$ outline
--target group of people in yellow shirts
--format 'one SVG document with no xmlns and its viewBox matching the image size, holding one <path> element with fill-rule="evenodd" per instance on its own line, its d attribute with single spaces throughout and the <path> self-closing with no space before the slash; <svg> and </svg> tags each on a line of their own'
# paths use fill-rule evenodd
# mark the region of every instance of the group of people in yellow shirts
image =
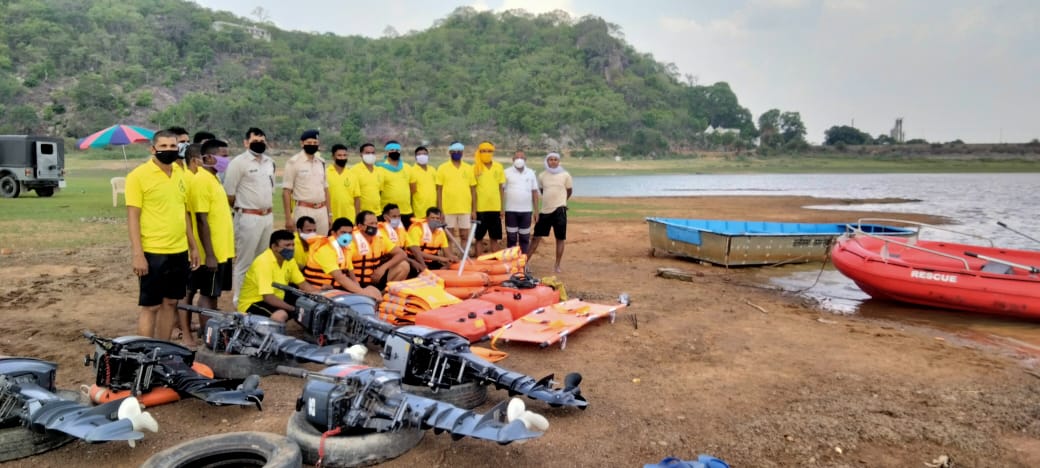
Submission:
<svg viewBox="0 0 1040 468">
<path fill-rule="evenodd" d="M 507 244 L 532 255 L 540 238 L 554 232 L 557 241 L 555 271 L 559 271 L 566 232 L 566 203 L 572 192 L 572 178 L 560 165 L 560 154 L 548 153 L 542 175 L 527 167 L 525 154 L 517 150 L 508 169 L 493 159 L 495 148 L 489 141 L 478 145 L 474 164 L 463 161 L 464 145 L 454 141 L 448 148 L 450 159 L 434 168 L 427 148 L 420 146 L 414 150 L 414 165 L 402 161 L 402 147 L 397 141 L 387 141 L 379 158 L 372 143 L 359 146 L 360 161 L 349 167 L 349 148 L 339 144 L 331 146 L 331 165 L 321 159 L 319 133 L 311 129 L 300 134 L 301 150 L 287 161 L 283 170 L 281 199 L 285 208 L 285 229 L 274 230 L 275 164 L 267 153 L 266 135 L 259 128 L 249 128 L 242 143 L 248 150 L 231 159 L 227 144 L 201 131 L 189 145 L 187 132 L 177 127 L 154 134 L 151 159 L 127 175 L 126 195 L 133 267 L 140 280 L 138 334 L 168 339 L 177 321 L 176 304 L 187 294 L 189 303 L 197 291 L 201 307 L 215 308 L 222 291 L 233 290 L 235 309 L 285 322 L 294 311 L 293 300 L 272 284 L 291 284 L 309 292 L 337 288 L 379 299 L 386 283 L 405 279 L 427 268 L 439 268 L 458 260 L 472 232 L 477 254 L 500 249 L 504 220 Z M 195 345 L 186 313 L 179 319 L 185 345 Z M 486 248 L 481 244 L 485 236 L 490 237 Z"/>
</svg>

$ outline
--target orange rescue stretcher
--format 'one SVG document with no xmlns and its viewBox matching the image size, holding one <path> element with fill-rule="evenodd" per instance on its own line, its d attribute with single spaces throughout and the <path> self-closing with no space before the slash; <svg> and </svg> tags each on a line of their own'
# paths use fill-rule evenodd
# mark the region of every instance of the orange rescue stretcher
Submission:
<svg viewBox="0 0 1040 468">
<path fill-rule="evenodd" d="M 589 303 L 578 299 L 573 299 L 537 309 L 492 333 L 491 345 L 494 350 L 498 341 L 515 341 L 535 343 L 544 348 L 559 342 L 561 349 L 565 349 L 568 336 L 584 326 L 600 318 L 609 317 L 610 323 L 614 322 L 618 311 L 626 307 L 626 304 L 605 305 Z"/>
</svg>

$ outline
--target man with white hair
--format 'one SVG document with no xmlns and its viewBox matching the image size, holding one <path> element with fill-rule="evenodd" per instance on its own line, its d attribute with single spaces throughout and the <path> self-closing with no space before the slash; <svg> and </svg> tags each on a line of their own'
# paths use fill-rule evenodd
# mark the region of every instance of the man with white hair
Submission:
<svg viewBox="0 0 1040 468">
<path fill-rule="evenodd" d="M 567 202 L 572 194 L 573 184 L 572 177 L 560 164 L 561 156 L 555 152 L 549 152 L 545 159 L 545 171 L 538 175 L 542 196 L 538 219 L 534 229 L 534 237 L 530 248 L 529 257 L 533 257 L 541 238 L 548 236 L 551 228 L 556 238 L 556 250 L 554 272 L 561 272 L 560 264 L 563 255 L 566 236 L 567 218 Z"/>
</svg>

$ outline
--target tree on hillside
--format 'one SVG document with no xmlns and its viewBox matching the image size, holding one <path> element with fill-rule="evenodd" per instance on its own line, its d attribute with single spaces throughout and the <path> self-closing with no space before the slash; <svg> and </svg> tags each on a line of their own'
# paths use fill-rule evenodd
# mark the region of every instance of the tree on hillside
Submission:
<svg viewBox="0 0 1040 468">
<path fill-rule="evenodd" d="M 841 126 L 833 126 L 826 130 L 824 144 L 827 145 L 834 145 L 841 143 L 848 145 L 864 145 L 873 143 L 873 138 L 868 134 L 850 126 L 843 125 Z"/>
</svg>

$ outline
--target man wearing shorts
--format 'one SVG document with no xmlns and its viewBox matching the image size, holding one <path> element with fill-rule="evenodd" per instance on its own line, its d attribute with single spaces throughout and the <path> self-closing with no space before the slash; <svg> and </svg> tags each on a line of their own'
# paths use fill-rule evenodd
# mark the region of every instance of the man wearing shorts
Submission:
<svg viewBox="0 0 1040 468">
<path fill-rule="evenodd" d="M 187 188 L 181 168 L 174 164 L 178 156 L 176 134 L 162 130 L 154 135 L 150 151 L 153 157 L 128 174 L 126 182 L 126 200 L 133 272 L 141 279 L 138 304 L 141 308 L 138 318 L 137 334 L 164 340 L 169 339 L 176 320 L 176 303 L 185 296 L 188 272 L 198 267 L 199 257 L 187 208 Z"/>
<path fill-rule="evenodd" d="M 235 255 L 232 213 L 223 187 L 216 175 L 217 156 L 220 148 L 226 148 L 227 144 L 219 140 L 210 140 L 202 145 L 201 165 L 191 183 L 189 206 L 194 215 L 196 244 L 200 247 L 201 268 L 191 273 L 188 286 L 189 297 L 198 290 L 199 296 L 198 306 L 218 310 L 218 299 L 222 292 L 231 290 L 231 279 L 232 259 Z M 200 323 L 205 324 L 206 316 L 199 316 Z"/>
<path fill-rule="evenodd" d="M 539 244 L 540 239 L 548 236 L 551 228 L 556 238 L 556 250 L 554 272 L 560 273 L 561 260 L 563 255 L 566 236 L 567 218 L 567 202 L 571 196 L 573 184 L 571 176 L 560 164 L 560 154 L 551 151 L 545 158 L 545 171 L 538 176 L 542 194 L 540 214 L 534 229 L 534 238 L 531 245 L 529 257 L 533 257 Z"/>
<path fill-rule="evenodd" d="M 446 225 L 460 242 L 460 248 L 466 245 L 471 224 L 471 220 L 476 219 L 476 188 L 477 184 L 472 166 L 462 161 L 464 146 L 458 142 L 452 142 L 449 148 L 450 161 L 441 164 L 438 168 L 435 177 L 437 196 L 437 207 L 444 213 Z M 460 257 L 465 253 L 459 252 Z"/>
<path fill-rule="evenodd" d="M 485 141 L 478 146 L 474 168 L 474 175 L 477 182 L 476 191 L 476 202 L 478 225 L 474 235 L 477 256 L 481 255 L 486 252 L 493 252 L 501 249 L 500 242 L 502 238 L 502 220 L 504 216 L 502 202 L 504 185 L 506 181 L 502 164 L 493 161 L 494 149 L 493 143 Z M 483 249 L 483 241 L 485 234 L 489 236 L 488 250 Z"/>
<path fill-rule="evenodd" d="M 245 276 L 240 293 L 237 309 L 240 312 L 268 317 L 275 321 L 286 322 L 288 318 L 295 310 L 292 298 L 287 303 L 285 292 L 274 287 L 273 284 L 292 285 L 306 292 L 319 292 L 321 289 L 307 283 L 303 275 L 293 259 L 294 234 L 287 230 L 276 230 L 270 236 L 269 247 L 253 261 Z"/>
<path fill-rule="evenodd" d="M 530 252 L 532 221 L 537 221 L 537 216 L 533 216 L 534 208 L 538 206 L 539 195 L 537 178 L 533 170 L 526 167 L 526 157 L 523 151 L 516 151 L 513 157 L 513 166 L 505 170 L 506 183 L 503 191 L 507 247 L 519 246 L 524 255 Z"/>
</svg>

